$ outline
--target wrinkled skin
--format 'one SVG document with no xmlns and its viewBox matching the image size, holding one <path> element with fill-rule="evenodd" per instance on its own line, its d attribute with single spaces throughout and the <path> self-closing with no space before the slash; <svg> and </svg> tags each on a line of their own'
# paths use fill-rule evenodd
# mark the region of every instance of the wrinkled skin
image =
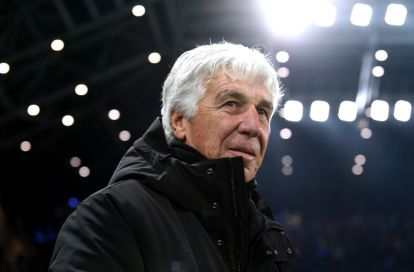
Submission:
<svg viewBox="0 0 414 272">
<path fill-rule="evenodd" d="M 204 96 L 198 103 L 198 112 L 194 117 L 186 119 L 179 112 L 173 111 L 171 115 L 171 120 L 176 138 L 191 146 L 210 159 L 239 156 L 243 158 L 245 181 L 248 182 L 254 179 L 262 163 L 267 146 L 270 133 L 270 122 L 273 111 L 273 96 L 266 88 L 260 80 L 248 80 L 233 76 L 229 73 L 220 73 L 209 84 Z"/>
</svg>

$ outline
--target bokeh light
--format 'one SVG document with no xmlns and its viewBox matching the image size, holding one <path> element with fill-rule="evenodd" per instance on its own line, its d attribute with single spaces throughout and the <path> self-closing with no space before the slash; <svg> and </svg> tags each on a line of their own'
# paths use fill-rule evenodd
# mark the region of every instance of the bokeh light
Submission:
<svg viewBox="0 0 414 272">
<path fill-rule="evenodd" d="M 56 39 L 52 41 L 50 47 L 51 45 L 52 50 L 56 51 L 60 51 L 63 50 L 64 46 L 65 46 L 64 42 L 60 39 Z"/>
<path fill-rule="evenodd" d="M 69 207 L 74 208 L 75 208 L 79 205 L 79 201 L 78 198 L 74 197 L 70 197 L 67 202 Z"/>
<path fill-rule="evenodd" d="M 75 120 L 74 120 L 73 116 L 69 115 L 66 115 L 62 117 L 62 121 L 61 119 L 63 125 L 66 126 L 71 126 L 73 125 Z"/>
<path fill-rule="evenodd" d="M 301 102 L 294 100 L 287 100 L 284 106 L 283 113 L 285 119 L 292 122 L 298 122 L 302 119 L 303 115 L 303 105 Z"/>
<path fill-rule="evenodd" d="M 376 77 L 382 77 L 384 75 L 385 71 L 383 67 L 381 66 L 376 66 L 372 68 L 372 75 Z"/>
<path fill-rule="evenodd" d="M 289 56 L 288 52 L 284 51 L 280 51 L 278 52 L 277 52 L 276 56 L 276 60 L 280 63 L 284 63 L 288 62 L 289 58 Z"/>
<path fill-rule="evenodd" d="M 282 174 L 286 176 L 289 176 L 293 174 L 293 167 L 291 166 L 283 166 L 281 172 L 282 170 Z"/>
<path fill-rule="evenodd" d="M 34 104 L 33 104 L 29 106 L 28 105 L 27 112 L 30 116 L 37 116 L 40 112 L 40 107 L 38 105 Z"/>
<path fill-rule="evenodd" d="M 20 147 L 21 151 L 26 152 L 30 151 L 32 146 L 30 142 L 28 141 L 24 141 L 20 143 Z"/>
<path fill-rule="evenodd" d="M 355 175 L 361 175 L 363 172 L 363 167 L 360 165 L 354 165 L 352 168 L 352 173 Z"/>
<path fill-rule="evenodd" d="M 81 164 L 81 160 L 80 158 L 75 156 L 76 157 L 72 157 L 70 160 L 70 165 L 75 168 L 79 167 Z"/>
<path fill-rule="evenodd" d="M 286 140 L 291 138 L 292 136 L 292 131 L 288 128 L 284 128 L 280 130 L 280 136 L 281 138 Z"/>
<path fill-rule="evenodd" d="M 122 141 L 126 141 L 130 140 L 131 136 L 130 132 L 126 130 L 124 130 L 120 132 L 119 135 L 119 139 Z"/>
<path fill-rule="evenodd" d="M 81 177 L 87 177 L 89 176 L 91 171 L 90 170 L 87 166 L 83 166 L 79 168 L 78 172 Z"/>
<path fill-rule="evenodd" d="M 287 166 L 291 166 L 293 162 L 293 160 L 292 156 L 288 155 L 284 155 L 281 159 L 281 161 L 282 165 Z"/>
<path fill-rule="evenodd" d="M 366 161 L 366 159 L 365 155 L 361 154 L 359 154 L 355 156 L 354 160 L 355 164 L 360 165 L 364 165 Z"/>
<path fill-rule="evenodd" d="M 7 74 L 10 70 L 10 65 L 8 64 L 9 63 L 4 62 L 0 63 L 0 74 Z"/>
<path fill-rule="evenodd" d="M 157 52 L 154 52 L 150 53 L 148 57 L 148 61 L 153 64 L 156 64 L 160 62 L 161 60 L 161 55 Z"/>
<path fill-rule="evenodd" d="M 75 93 L 80 96 L 83 96 L 87 94 L 88 93 L 88 89 L 87 85 L 83 84 L 78 84 L 75 88 Z"/>
<path fill-rule="evenodd" d="M 140 17 L 144 15 L 146 11 L 145 7 L 142 5 L 135 5 L 132 9 L 132 14 L 137 17 Z"/>
<path fill-rule="evenodd" d="M 290 70 L 286 67 L 280 67 L 279 69 L 278 67 L 277 73 L 280 78 L 287 78 L 290 74 Z"/>
<path fill-rule="evenodd" d="M 363 128 L 362 130 L 361 128 L 360 134 L 363 139 L 370 139 L 372 137 L 372 133 L 373 134 L 371 129 L 369 128 Z"/>
<path fill-rule="evenodd" d="M 386 60 L 388 59 L 388 55 L 387 51 L 383 50 L 377 50 L 375 53 L 375 57 L 377 61 L 381 61 L 381 62 Z"/>
<path fill-rule="evenodd" d="M 108 113 L 108 118 L 111 120 L 117 120 L 120 118 L 120 114 L 121 115 L 119 110 L 115 109 L 111 109 Z"/>
</svg>

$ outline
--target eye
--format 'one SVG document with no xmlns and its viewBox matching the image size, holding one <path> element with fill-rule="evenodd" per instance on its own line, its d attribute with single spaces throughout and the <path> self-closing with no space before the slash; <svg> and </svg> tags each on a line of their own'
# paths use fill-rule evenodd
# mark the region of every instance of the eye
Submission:
<svg viewBox="0 0 414 272">
<path fill-rule="evenodd" d="M 257 108 L 257 111 L 259 115 L 267 116 L 265 117 L 268 118 L 269 118 L 270 114 L 268 110 L 264 108 Z"/>
<path fill-rule="evenodd" d="M 226 101 L 224 104 L 224 106 L 232 107 L 236 107 L 240 104 L 238 102 L 233 100 L 228 100 L 230 101 Z"/>
</svg>

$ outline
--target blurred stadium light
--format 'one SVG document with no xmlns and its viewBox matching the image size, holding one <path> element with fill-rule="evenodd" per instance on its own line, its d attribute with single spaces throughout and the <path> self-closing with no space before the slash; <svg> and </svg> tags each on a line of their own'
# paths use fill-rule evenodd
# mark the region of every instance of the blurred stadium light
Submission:
<svg viewBox="0 0 414 272">
<path fill-rule="evenodd" d="M 395 119 L 402 122 L 406 122 L 410 120 L 411 116 L 412 107 L 411 103 L 407 101 L 400 100 L 396 102 L 394 108 L 394 115 Z"/>
<path fill-rule="evenodd" d="M 380 100 L 376 100 L 372 102 L 371 107 L 371 117 L 373 120 L 380 121 L 385 121 L 388 119 L 389 111 L 389 105 L 386 101 Z"/>
<path fill-rule="evenodd" d="M 358 3 L 353 6 L 352 11 L 350 18 L 351 23 L 356 26 L 365 27 L 369 25 L 370 24 L 373 12 L 372 7 L 366 4 Z"/>
<path fill-rule="evenodd" d="M 385 22 L 390 25 L 396 26 L 400 26 L 404 24 L 406 19 L 407 13 L 407 9 L 404 5 L 400 4 L 389 4 L 386 11 L 385 18 Z"/>
<path fill-rule="evenodd" d="M 312 102 L 310 109 L 310 118 L 315 121 L 320 122 L 324 122 L 328 120 L 329 116 L 329 111 L 330 107 L 328 103 L 326 101 L 322 101 L 319 100 Z"/>
<path fill-rule="evenodd" d="M 354 121 L 356 119 L 358 111 L 358 107 L 356 103 L 352 101 L 345 101 L 341 102 L 338 112 L 338 118 L 343 121 L 350 122 Z"/>
<path fill-rule="evenodd" d="M 283 109 L 284 118 L 289 121 L 294 122 L 298 122 L 302 119 L 303 115 L 303 105 L 301 102 L 293 100 L 290 100 L 286 102 Z"/>
</svg>

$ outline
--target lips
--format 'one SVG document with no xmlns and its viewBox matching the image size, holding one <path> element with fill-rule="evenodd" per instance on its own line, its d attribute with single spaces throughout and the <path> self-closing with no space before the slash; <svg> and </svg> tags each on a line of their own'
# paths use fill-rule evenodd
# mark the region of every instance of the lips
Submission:
<svg viewBox="0 0 414 272">
<path fill-rule="evenodd" d="M 229 150 L 234 154 L 237 156 L 240 156 L 247 160 L 251 160 L 255 158 L 256 154 L 254 150 L 250 148 L 240 147 L 236 147 L 238 148 L 230 148 Z"/>
</svg>

